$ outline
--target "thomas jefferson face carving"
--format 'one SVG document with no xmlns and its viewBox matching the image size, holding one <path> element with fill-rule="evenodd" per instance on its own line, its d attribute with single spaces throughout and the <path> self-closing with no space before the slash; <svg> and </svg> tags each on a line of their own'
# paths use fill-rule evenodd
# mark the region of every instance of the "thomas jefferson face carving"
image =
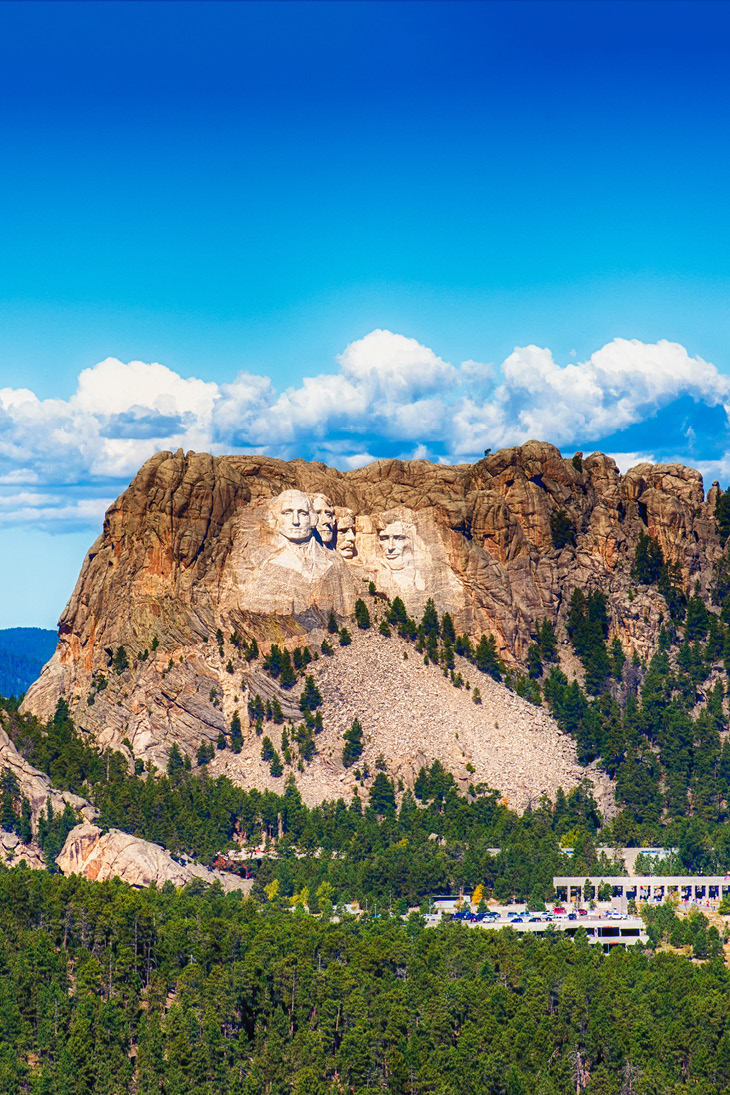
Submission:
<svg viewBox="0 0 730 1095">
<path fill-rule="evenodd" d="M 316 517 L 316 527 L 323 545 L 324 544 L 332 547 L 337 528 L 337 522 L 334 508 L 329 498 L 323 494 L 317 492 L 312 499 L 312 504 Z"/>
<path fill-rule="evenodd" d="M 351 559 L 357 554 L 355 540 L 355 519 L 353 513 L 349 512 L 340 517 L 337 522 L 337 548 L 341 555 L 346 559 Z"/>
<path fill-rule="evenodd" d="M 294 490 L 289 490 L 282 493 L 276 501 L 274 511 L 276 515 L 278 531 L 288 540 L 295 543 L 303 543 L 310 539 L 315 522 L 315 515 L 307 495 L 300 491 Z"/>
<path fill-rule="evenodd" d="M 404 554 L 407 543 L 407 536 L 405 528 L 401 521 L 396 520 L 389 522 L 378 530 L 379 540 L 386 560 L 392 570 L 401 569 L 404 565 Z"/>
</svg>

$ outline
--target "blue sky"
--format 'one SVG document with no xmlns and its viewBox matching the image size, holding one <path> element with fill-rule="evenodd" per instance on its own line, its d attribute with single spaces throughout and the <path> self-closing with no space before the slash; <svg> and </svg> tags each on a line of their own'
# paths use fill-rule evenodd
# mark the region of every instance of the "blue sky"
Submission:
<svg viewBox="0 0 730 1095">
<path fill-rule="evenodd" d="M 685 460 L 725 483 L 730 477 L 727 411 L 730 401 L 730 234 L 727 45 L 730 9 L 725 3 L 56 3 L 0 4 L 0 557 L 15 578 L 0 607 L 0 625 L 54 625 L 106 506 L 152 450 L 174 446 L 314 456 L 344 467 L 387 454 L 465 461 L 490 448 L 538 435 L 568 451 L 602 448 L 626 466 L 643 457 Z"/>
</svg>

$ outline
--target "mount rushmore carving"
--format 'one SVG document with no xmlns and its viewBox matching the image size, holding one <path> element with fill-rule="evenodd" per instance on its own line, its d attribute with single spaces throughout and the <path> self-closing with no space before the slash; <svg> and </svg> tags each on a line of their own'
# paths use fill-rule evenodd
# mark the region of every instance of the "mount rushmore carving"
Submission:
<svg viewBox="0 0 730 1095">
<path fill-rule="evenodd" d="M 677 465 L 639 465 L 622 477 L 611 458 L 593 453 L 578 468 L 550 444 L 532 443 L 501 451 L 473 465 L 448 466 L 391 460 L 343 473 L 317 462 L 275 460 L 264 456 L 214 456 L 204 453 L 159 453 L 150 459 L 106 514 L 103 531 L 86 555 L 77 586 L 60 620 L 58 651 L 26 696 L 24 709 L 48 719 L 61 695 L 101 746 L 131 740 L 136 756 L 161 757 L 171 741 L 197 742 L 227 729 L 234 710 L 244 705 L 241 674 L 228 671 L 214 636 L 294 646 L 323 638 L 330 610 L 344 623 L 371 583 L 387 597 L 400 596 L 416 620 L 432 597 L 440 613 L 449 612 L 459 633 L 493 635 L 503 660 L 514 666 L 523 663 L 538 620 L 547 618 L 561 626 L 572 588 L 603 588 L 610 594 L 611 627 L 627 649 L 646 657 L 653 650 L 665 605 L 656 590 L 630 600 L 632 560 L 639 535 L 646 530 L 659 541 L 665 558 L 679 565 L 684 582 L 711 582 L 713 564 L 721 550 L 713 514 L 718 487 L 705 497 L 700 473 Z M 124 646 L 134 664 L 118 689 L 98 687 L 118 646 Z M 556 549 L 551 534 L 551 517 L 565 511 L 577 531 L 575 548 Z"/>
<path fill-rule="evenodd" d="M 247 508 L 240 515 L 234 543 L 231 582 L 239 581 L 239 602 L 251 612 L 299 615 L 314 609 L 346 615 L 353 611 L 354 602 L 371 580 L 386 594 L 406 596 L 423 592 L 427 586 L 420 572 L 431 554 L 406 509 L 372 515 L 356 515 L 350 508 L 336 506 L 328 495 L 321 492 L 308 493 L 297 489 L 287 489 L 273 498 Z"/>
</svg>

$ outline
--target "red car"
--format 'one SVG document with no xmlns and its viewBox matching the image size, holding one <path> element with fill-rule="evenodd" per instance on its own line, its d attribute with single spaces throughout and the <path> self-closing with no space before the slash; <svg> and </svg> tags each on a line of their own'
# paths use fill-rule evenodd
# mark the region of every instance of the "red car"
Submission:
<svg viewBox="0 0 730 1095">
<path fill-rule="evenodd" d="M 564 907 L 560 906 L 556 906 L 554 909 L 554 913 L 559 914 L 563 914 L 567 911 Z"/>
<path fill-rule="evenodd" d="M 588 916 L 588 910 L 584 909 L 579 909 L 578 912 L 579 916 Z"/>
</svg>

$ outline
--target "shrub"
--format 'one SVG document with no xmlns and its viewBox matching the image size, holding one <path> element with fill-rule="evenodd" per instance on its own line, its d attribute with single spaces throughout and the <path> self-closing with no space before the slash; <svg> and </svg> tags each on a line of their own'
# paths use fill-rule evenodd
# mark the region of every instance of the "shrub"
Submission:
<svg viewBox="0 0 730 1095">
<path fill-rule="evenodd" d="M 565 509 L 559 509 L 551 515 L 550 520 L 551 535 L 554 549 L 559 550 L 568 545 L 575 546 L 575 523 Z"/>
<path fill-rule="evenodd" d="M 339 642 L 341 646 L 349 645 L 352 641 L 351 635 L 347 629 L 343 627 L 340 632 Z"/>
</svg>

